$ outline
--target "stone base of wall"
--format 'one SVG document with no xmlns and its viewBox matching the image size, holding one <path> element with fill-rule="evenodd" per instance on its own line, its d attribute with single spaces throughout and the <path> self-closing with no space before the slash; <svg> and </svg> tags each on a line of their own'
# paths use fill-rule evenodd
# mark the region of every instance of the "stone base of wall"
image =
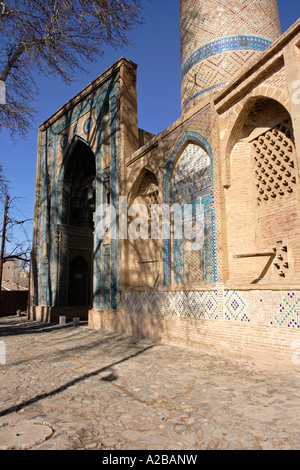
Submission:
<svg viewBox="0 0 300 470">
<path fill-rule="evenodd" d="M 105 331 L 114 333 L 118 333 L 128 335 L 135 335 L 127 325 L 126 316 L 124 312 L 107 310 L 99 310 L 93 309 L 89 311 L 88 318 L 88 324 L 90 328 L 97 330 Z"/>
<path fill-rule="evenodd" d="M 154 341 L 196 349 L 202 353 L 220 355 L 225 358 L 241 359 L 260 366 L 270 368 L 279 368 L 300 372 L 300 331 L 299 327 L 300 319 L 300 303 L 298 294 L 290 292 L 265 292 L 259 291 L 245 292 L 227 291 L 225 295 L 213 290 L 206 299 L 207 305 L 202 304 L 203 311 L 196 304 L 195 296 L 202 293 L 183 292 L 179 293 L 169 292 L 131 292 L 126 295 L 126 310 L 118 312 L 91 310 L 89 314 L 89 326 L 94 329 L 147 338 Z M 175 309 L 175 297 L 182 315 L 168 314 L 167 307 L 171 305 L 170 297 L 174 300 L 171 307 Z M 150 308 L 150 301 L 153 297 L 152 314 L 138 309 Z M 275 307 L 278 301 L 281 315 L 277 317 Z M 213 304 L 213 299 L 217 292 L 218 304 Z M 230 299 L 230 305 L 226 305 L 225 299 Z M 229 318 L 229 307 L 233 310 Z M 191 311 L 198 312 L 193 317 Z M 206 307 L 206 318 L 204 311 Z M 214 314 L 210 315 L 213 309 Z"/>
<path fill-rule="evenodd" d="M 74 317 L 79 317 L 81 321 L 88 321 L 88 315 L 89 307 L 59 307 L 37 306 L 31 306 L 28 310 L 28 319 L 30 320 L 43 322 L 48 323 L 55 323 L 59 322 L 59 316 L 66 316 L 67 321 L 72 321 Z"/>
</svg>

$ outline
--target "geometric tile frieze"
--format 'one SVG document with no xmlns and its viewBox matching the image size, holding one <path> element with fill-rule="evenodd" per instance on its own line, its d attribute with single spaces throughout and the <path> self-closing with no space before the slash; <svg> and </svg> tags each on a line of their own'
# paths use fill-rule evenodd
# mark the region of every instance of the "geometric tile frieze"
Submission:
<svg viewBox="0 0 300 470">
<path fill-rule="evenodd" d="M 227 290 L 217 286 L 216 290 L 208 291 L 164 291 L 126 292 L 125 308 L 127 313 L 134 313 L 143 315 L 159 315 L 169 317 L 192 318 L 201 320 L 214 321 L 236 322 L 251 325 L 258 323 L 264 326 L 294 329 L 300 329 L 300 292 L 286 291 L 275 292 L 271 291 L 244 291 Z"/>
<path fill-rule="evenodd" d="M 188 58 L 184 64 L 182 68 L 182 79 L 194 66 L 196 64 L 210 57 L 224 52 L 235 51 L 242 51 L 247 50 L 258 51 L 262 52 L 266 49 L 271 45 L 271 41 L 255 36 L 245 36 L 240 36 L 224 37 L 211 42 L 202 46 L 192 53 Z"/>
</svg>

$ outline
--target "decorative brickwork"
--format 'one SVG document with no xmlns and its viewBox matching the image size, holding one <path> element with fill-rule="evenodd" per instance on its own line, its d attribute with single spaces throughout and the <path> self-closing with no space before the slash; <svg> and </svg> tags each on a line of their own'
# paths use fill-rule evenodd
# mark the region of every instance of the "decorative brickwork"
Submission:
<svg viewBox="0 0 300 470">
<path fill-rule="evenodd" d="M 242 69 L 246 65 L 258 58 L 261 52 L 265 51 L 280 34 L 280 28 L 277 4 L 276 0 L 240 0 L 216 2 L 212 0 L 181 0 L 181 44 L 182 56 L 181 60 L 182 68 L 182 110 L 187 111 L 193 103 L 208 92 L 228 84 Z"/>
<path fill-rule="evenodd" d="M 135 88 L 135 65 L 126 59 L 122 59 L 96 80 L 42 125 L 39 130 L 39 139 L 35 223 L 32 274 L 33 283 L 31 305 L 49 307 L 49 313 L 53 307 L 66 308 L 70 306 L 70 291 L 76 292 L 75 285 L 84 291 L 80 301 L 86 306 L 115 310 L 121 303 L 122 265 L 118 262 L 121 256 L 121 244 L 119 240 L 103 240 L 95 229 L 101 218 L 97 210 L 100 204 L 111 202 L 117 210 L 122 181 L 121 145 L 131 150 L 136 148 L 129 145 L 128 131 L 121 139 L 120 125 L 120 108 L 126 116 L 127 103 L 125 99 L 121 101 L 121 85 Z M 126 99 L 130 99 L 130 107 L 132 111 L 130 127 L 134 119 L 133 107 L 135 96 L 127 92 Z M 126 129 L 126 119 L 121 122 Z M 73 275 L 74 286 L 70 281 Z M 136 129 L 136 146 L 138 134 Z"/>
<path fill-rule="evenodd" d="M 65 313 L 85 315 L 88 306 L 78 306 L 79 298 L 91 297 L 92 307 L 89 312 L 89 326 L 190 346 L 224 355 L 254 359 L 259 358 L 269 365 L 277 363 L 294 369 L 295 345 L 300 344 L 300 257 L 299 169 L 300 122 L 297 85 L 300 81 L 299 55 L 300 20 L 280 38 L 277 0 L 181 0 L 182 78 L 182 116 L 157 136 L 138 129 L 135 64 L 123 58 L 66 105 L 40 127 L 39 141 L 30 308 L 31 318 L 50 321 Z M 103 221 L 98 211 L 103 203 L 110 204 L 117 210 L 117 237 L 110 237 L 109 227 L 104 227 L 105 240 L 100 237 L 98 227 Z M 147 206 L 149 216 L 148 225 L 139 217 L 144 208 L 136 204 Z M 120 195 L 128 202 L 129 214 L 120 210 Z M 127 228 L 127 238 L 121 235 L 119 215 Z M 171 207 L 171 217 L 165 217 L 161 205 Z M 89 272 L 89 283 L 78 282 Z M 87 157 L 83 165 L 79 150 Z M 153 228 L 158 212 L 163 214 Z M 192 234 L 197 244 L 191 249 Z"/>
<path fill-rule="evenodd" d="M 273 199 L 279 198 L 280 200 L 295 191 L 297 179 L 296 172 L 296 158 L 295 147 L 292 138 L 293 131 L 290 119 L 285 121 L 274 128 L 255 139 L 253 143 L 255 150 L 255 154 L 254 158 L 256 163 L 257 189 L 258 193 L 257 199 L 258 205 L 264 204 Z"/>
</svg>

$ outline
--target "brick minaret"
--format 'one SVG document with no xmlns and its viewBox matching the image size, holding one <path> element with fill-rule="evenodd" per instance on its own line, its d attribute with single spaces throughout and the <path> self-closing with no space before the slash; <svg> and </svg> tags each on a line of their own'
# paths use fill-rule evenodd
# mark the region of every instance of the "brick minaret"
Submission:
<svg viewBox="0 0 300 470">
<path fill-rule="evenodd" d="M 181 104 L 183 113 L 211 91 L 228 84 L 240 71 L 243 67 L 253 61 L 279 37 L 281 32 L 277 4 L 277 0 L 181 0 L 181 73 L 182 77 L 181 92 Z"/>
</svg>

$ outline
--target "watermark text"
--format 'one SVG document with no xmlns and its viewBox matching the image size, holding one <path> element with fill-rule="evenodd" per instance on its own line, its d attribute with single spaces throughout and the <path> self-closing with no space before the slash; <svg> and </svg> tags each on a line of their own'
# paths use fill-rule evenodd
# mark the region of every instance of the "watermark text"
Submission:
<svg viewBox="0 0 300 470">
<path fill-rule="evenodd" d="M 0 105 L 5 105 L 6 103 L 6 88 L 5 81 L 4 83 L 1 79 L 0 81 Z"/>
<path fill-rule="evenodd" d="M 96 230 L 97 238 L 101 240 L 108 239 L 117 239 L 117 235 L 122 240 L 130 239 L 133 240 L 158 240 L 162 238 L 164 240 L 183 240 L 185 244 L 185 249 L 189 251 L 193 251 L 202 249 L 204 241 L 205 214 L 204 207 L 199 201 L 197 204 L 174 204 L 170 206 L 167 204 L 153 204 L 149 206 L 142 204 L 134 204 L 128 208 L 126 195 L 119 198 L 119 206 L 118 211 L 112 204 L 102 204 L 97 207 L 96 218 Z"/>
<path fill-rule="evenodd" d="M 0 341 L 0 364 L 6 364 L 6 346 L 4 342 L 2 341 Z"/>
</svg>

